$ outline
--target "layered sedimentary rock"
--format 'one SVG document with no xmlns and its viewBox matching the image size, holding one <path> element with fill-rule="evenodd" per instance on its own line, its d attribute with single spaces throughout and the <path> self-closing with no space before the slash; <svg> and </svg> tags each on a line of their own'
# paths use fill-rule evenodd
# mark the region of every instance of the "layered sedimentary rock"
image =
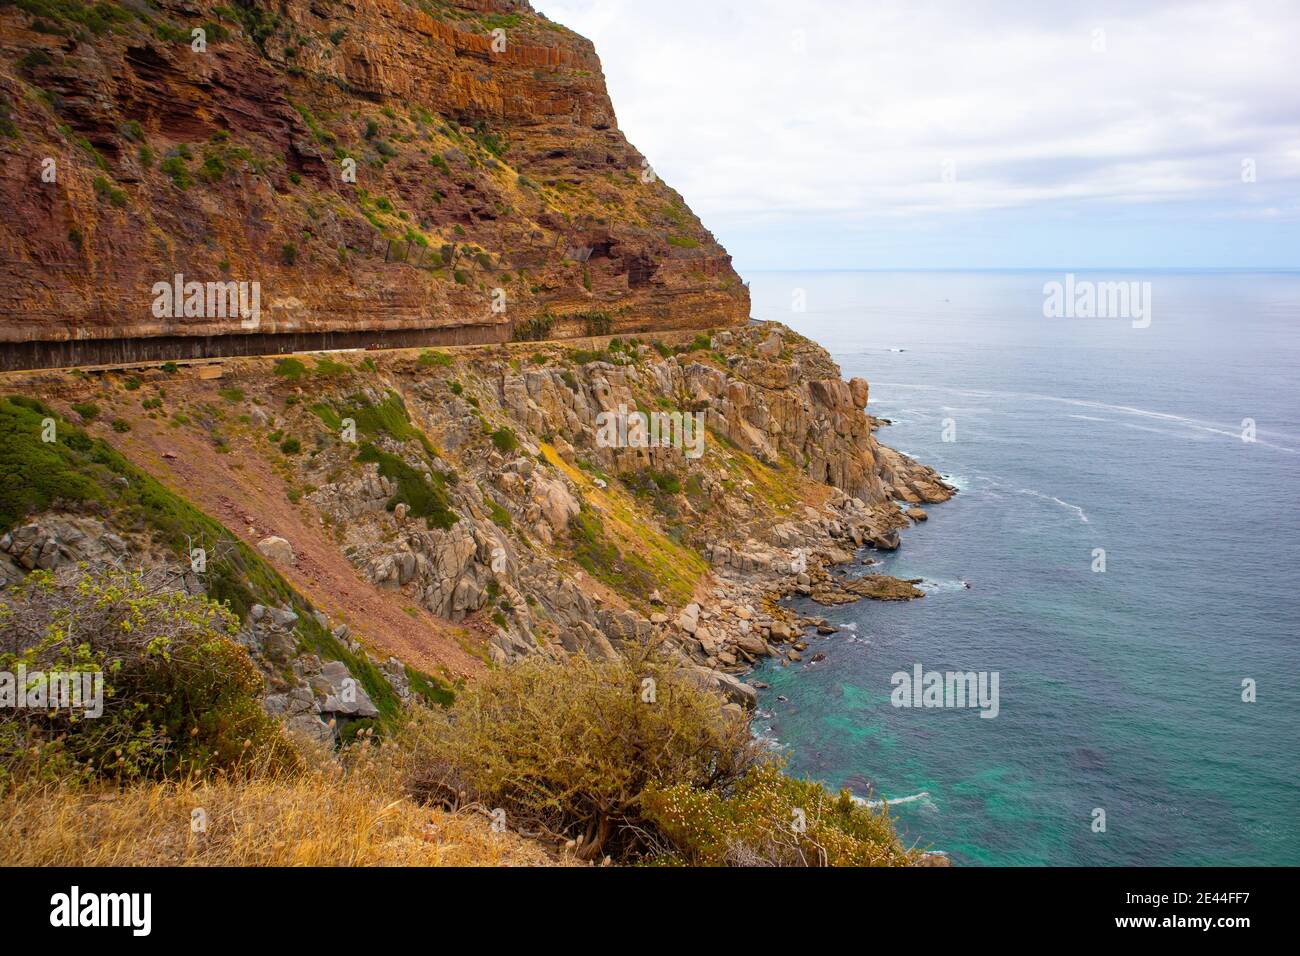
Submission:
<svg viewBox="0 0 1300 956">
<path fill-rule="evenodd" d="M 176 0 L 84 6 L 77 0 L 0 5 L 0 342 L 141 340 L 140 357 L 170 357 L 185 351 L 279 351 L 256 336 L 286 336 L 299 347 L 471 342 L 733 325 L 748 318 L 748 293 L 721 246 L 619 131 L 592 44 L 514 0 L 405 3 L 400 0 L 284 0 L 278 4 Z M 247 283 L 243 313 L 225 301 L 229 283 Z M 207 343 L 202 336 L 246 337 L 245 347 Z M 180 301 L 163 301 L 162 284 L 180 287 Z M 111 360 L 131 358 L 129 350 L 102 353 Z"/>
<path fill-rule="evenodd" d="M 898 601 L 921 596 L 909 581 L 841 574 L 860 548 L 896 549 L 908 520 L 899 502 L 942 502 L 953 493 L 934 471 L 879 444 L 864 406 L 870 392 L 865 380 L 844 381 L 827 352 L 784 326 L 768 323 L 713 334 L 605 340 L 600 349 L 529 343 L 452 353 L 399 351 L 276 363 L 266 359 L 230 360 L 213 381 L 191 370 L 10 377 L 9 390 L 41 393 L 227 522 L 316 603 L 336 614 L 376 659 L 446 660 L 455 676 L 469 676 L 467 653 L 501 663 L 534 654 L 612 657 L 649 640 L 659 640 L 689 668 L 743 706 L 754 699 L 742 676 L 755 660 L 773 653 L 797 661 L 805 626 L 770 597 L 795 592 L 832 604 L 864 597 Z M 60 567 L 117 542 L 99 530 L 47 518 L 0 539 L 0 585 L 36 567 Z M 602 428 L 611 416 L 656 415 L 699 421 L 698 441 L 637 442 L 630 431 L 611 443 Z M 295 661 L 274 634 L 252 641 L 276 674 Z M 453 633 L 455 653 L 434 653 Z M 432 618 L 452 628 L 429 629 Z"/>
</svg>

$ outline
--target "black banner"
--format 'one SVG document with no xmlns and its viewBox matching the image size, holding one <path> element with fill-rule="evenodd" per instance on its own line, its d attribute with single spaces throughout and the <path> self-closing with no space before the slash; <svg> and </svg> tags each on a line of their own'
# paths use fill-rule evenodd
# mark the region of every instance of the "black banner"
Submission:
<svg viewBox="0 0 1300 956">
<path fill-rule="evenodd" d="M 1281 931 L 1296 871 L 1253 869 L 1055 869 L 919 868 L 907 870 L 705 870 L 575 867 L 507 870 L 305 869 L 0 869 L 0 886 L 9 916 L 25 935 L 113 939 L 119 944 L 270 942 L 385 945 L 430 934 L 444 943 L 466 932 L 527 934 L 538 938 L 587 933 L 607 924 L 614 940 L 633 923 L 647 939 L 715 921 L 720 929 L 766 938 L 769 930 L 822 936 L 834 930 L 869 939 L 909 938 L 919 945 L 990 939 L 990 933 L 1046 932 L 1061 940 L 1121 937 L 1186 941 L 1197 937 L 1227 946 L 1256 931 Z"/>
</svg>

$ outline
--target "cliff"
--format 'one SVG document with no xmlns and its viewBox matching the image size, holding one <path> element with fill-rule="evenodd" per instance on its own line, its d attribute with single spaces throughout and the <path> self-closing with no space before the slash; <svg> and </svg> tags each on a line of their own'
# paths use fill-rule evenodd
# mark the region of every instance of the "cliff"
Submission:
<svg viewBox="0 0 1300 956">
<path fill-rule="evenodd" d="M 865 379 L 844 380 L 824 349 L 784 327 L 770 323 L 707 335 L 604 340 L 601 349 L 525 344 L 444 351 L 397 350 L 356 357 L 228 360 L 217 366 L 84 375 L 33 373 L 5 378 L 6 390 L 41 397 L 268 558 L 352 652 L 401 678 L 406 664 L 454 681 L 480 674 L 485 663 L 578 653 L 613 659 L 627 642 L 666 641 L 682 664 L 746 704 L 754 693 L 740 682 L 753 660 L 797 643 L 805 627 L 771 599 L 792 591 L 846 601 L 828 572 L 863 546 L 894 549 L 907 518 L 896 504 L 943 501 L 952 493 L 932 471 L 877 443 Z M 107 520 L 66 505 L 17 517 L 0 543 L 0 587 L 31 569 L 97 564 L 128 554 L 130 564 L 154 564 L 179 541 L 141 535 L 130 514 L 110 507 Z M 307 611 L 245 610 L 245 643 L 265 667 L 275 708 L 312 705 L 312 680 L 324 698 L 347 670 L 319 679 L 321 663 L 302 659 L 292 637 Z M 639 415 L 664 423 L 657 443 L 605 427 Z"/>
<path fill-rule="evenodd" d="M 789 666 L 841 652 L 834 640 L 810 648 L 811 634 L 835 634 L 825 618 L 795 615 L 779 598 L 798 593 L 822 604 L 923 598 L 915 583 L 846 568 L 867 550 L 899 548 L 899 531 L 952 493 L 933 471 L 878 444 L 866 380 L 845 381 L 823 348 L 771 322 L 713 333 L 469 347 L 227 359 L 196 366 L 0 374 L 0 571 L 0 654 L 23 649 L 33 616 L 55 614 L 89 576 L 129 569 L 173 603 L 181 593 L 227 621 L 227 643 L 205 638 L 203 659 L 244 667 L 242 721 L 263 721 L 320 770 L 203 797 L 224 840 L 180 845 L 137 823 L 134 808 L 156 799 L 150 787 L 115 788 L 106 798 L 118 808 L 93 842 L 129 860 L 281 862 L 302 826 L 276 815 L 271 840 L 239 835 L 243 802 L 276 807 L 304 801 L 356 817 L 381 804 L 402 808 L 387 835 L 347 851 L 356 862 L 436 862 L 473 807 L 509 805 L 507 843 L 486 848 L 470 828 L 468 855 L 531 862 L 665 859 L 700 864 L 902 865 L 942 861 L 900 843 L 883 809 L 855 806 L 834 853 L 787 853 L 762 834 L 785 832 L 794 807 L 845 805 L 844 798 L 766 767 L 748 728 L 759 690 L 745 675 L 768 655 Z M 681 791 L 706 800 L 738 800 L 738 826 L 761 835 L 706 837 L 675 797 L 593 804 L 589 792 L 643 774 L 647 752 L 696 754 L 702 733 L 737 780 L 778 795 L 756 810 L 724 785 L 672 771 Z M 510 789 L 540 752 L 546 785 L 568 793 L 570 767 L 588 767 L 575 810 Z M 50 798 L 41 797 L 0 822 L 0 831 L 50 816 Z M 0 768 L 20 774 L 31 748 L 5 748 L 0 733 Z M 90 641 L 107 640 L 80 603 L 77 634 Z M 226 750 L 241 754 L 251 738 L 238 729 Z M 521 768 L 501 777 L 499 759 Z"/>
<path fill-rule="evenodd" d="M 84 5 L 78 0 L 21 0 L 0 7 L 0 330 L 8 367 L 286 351 L 296 348 L 483 342 L 735 325 L 748 318 L 748 294 L 723 248 L 619 131 L 593 44 L 514 0 L 403 3 L 399 0 L 284 0 L 277 4 L 167 0 Z M 160 304 L 158 284 L 172 285 L 179 274 L 183 283 L 250 283 L 258 314 L 223 309 L 221 295 Z"/>
</svg>

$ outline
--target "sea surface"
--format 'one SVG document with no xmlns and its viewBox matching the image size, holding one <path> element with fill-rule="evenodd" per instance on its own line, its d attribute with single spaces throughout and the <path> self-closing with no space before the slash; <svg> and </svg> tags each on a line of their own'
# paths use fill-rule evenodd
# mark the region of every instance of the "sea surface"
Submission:
<svg viewBox="0 0 1300 956">
<path fill-rule="evenodd" d="M 802 664 L 762 666 L 759 730 L 784 752 L 793 771 L 872 799 L 886 799 L 905 838 L 968 865 L 1300 864 L 1300 273 L 1078 273 L 1076 280 L 1151 282 L 1151 322 L 1143 329 L 1127 319 L 1044 318 L 1044 283 L 1064 280 L 1064 273 L 751 273 L 754 317 L 781 321 L 825 346 L 848 375 L 870 380 L 870 413 L 892 421 L 877 437 L 948 475 L 961 491 L 950 503 L 927 507 L 931 520 L 905 532 L 901 550 L 879 556 L 884 573 L 924 579 L 925 598 L 898 605 L 867 601 L 837 609 L 797 602 L 801 613 L 824 615 L 842 631 L 812 639 Z M 971 708 L 892 707 L 893 673 L 927 670 L 998 672 L 1000 712 L 990 720 Z M 1243 681 L 1254 681 L 1255 702 L 1243 701 Z"/>
</svg>

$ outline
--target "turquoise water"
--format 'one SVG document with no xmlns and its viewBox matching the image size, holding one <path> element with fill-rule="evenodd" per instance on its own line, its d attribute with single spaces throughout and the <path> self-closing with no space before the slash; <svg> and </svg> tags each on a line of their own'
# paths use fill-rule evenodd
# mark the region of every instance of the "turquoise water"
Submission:
<svg viewBox="0 0 1300 956">
<path fill-rule="evenodd" d="M 1300 275 L 1219 273 L 1106 276 L 1152 282 L 1152 324 L 1141 330 L 1125 320 L 1043 318 L 1043 273 L 760 273 L 751 276 L 755 318 L 780 320 L 828 347 L 846 374 L 871 381 L 870 412 L 893 421 L 878 437 L 949 475 L 962 489 L 954 501 L 928 508 L 932 520 L 905 533 L 902 549 L 882 558 L 885 573 L 925 579 L 926 598 L 901 605 L 867 602 L 836 609 L 797 605 L 844 628 L 833 637 L 815 637 L 802 665 L 762 668 L 755 678 L 768 682 L 757 725 L 785 751 L 795 772 L 893 801 L 893 812 L 907 838 L 969 864 L 1300 864 L 1300 505 Z M 920 663 L 926 670 L 998 672 L 1000 713 L 986 720 L 974 709 L 903 709 L 890 706 L 891 675 Z M 1256 681 L 1257 702 L 1242 702 L 1242 679 Z M 1255 420 L 1257 442 L 1240 440 L 1245 418 Z M 804 290 L 807 311 L 791 311 L 794 290 Z M 1095 548 L 1106 551 L 1106 572 L 1093 572 Z M 1105 810 L 1106 832 L 1093 832 L 1095 808 Z"/>
</svg>

